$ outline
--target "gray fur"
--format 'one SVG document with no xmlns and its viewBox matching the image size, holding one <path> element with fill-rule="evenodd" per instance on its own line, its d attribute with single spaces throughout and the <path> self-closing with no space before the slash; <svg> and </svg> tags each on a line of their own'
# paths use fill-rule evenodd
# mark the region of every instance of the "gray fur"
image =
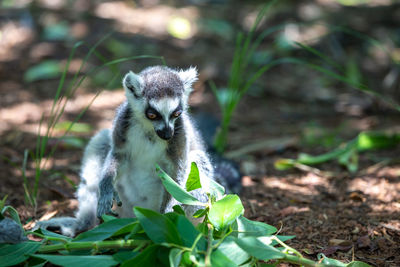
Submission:
<svg viewBox="0 0 400 267">
<path fill-rule="evenodd" d="M 18 243 L 26 241 L 29 239 L 25 236 L 23 228 L 15 221 L 9 218 L 6 217 L 0 220 L 0 244 L 3 243 Z"/>
<path fill-rule="evenodd" d="M 133 94 L 136 98 L 140 98 L 142 94 L 143 88 L 143 82 L 142 78 L 138 75 L 130 71 L 125 76 L 123 80 L 123 84 L 124 88 L 132 92 Z"/>
<path fill-rule="evenodd" d="M 112 130 L 103 130 L 93 137 L 86 148 L 82 164 L 81 181 L 77 194 L 80 205 L 75 218 L 58 218 L 43 222 L 39 222 L 36 227 L 49 228 L 59 227 L 62 233 L 71 236 L 91 228 L 97 224 L 97 218 L 112 212 L 113 199 L 120 205 L 116 209 L 121 217 L 133 216 L 132 210 L 135 205 L 156 210 L 164 213 L 172 211 L 174 205 L 179 204 L 165 190 L 155 171 L 155 163 L 159 164 L 177 183 L 184 187 L 190 170 L 191 161 L 197 162 L 202 179 L 213 179 L 213 169 L 204 148 L 203 143 L 187 112 L 187 99 L 192 89 L 192 84 L 197 78 L 197 72 L 194 68 L 178 71 L 165 67 L 158 66 L 145 69 L 139 74 L 130 72 L 124 77 L 123 82 L 127 99 L 117 110 Z M 146 109 L 150 106 L 156 110 L 160 117 L 152 120 L 146 117 Z M 208 196 L 200 189 L 190 192 L 201 201 L 206 202 Z M 173 137 L 167 137 L 160 135 L 161 130 L 172 127 Z M 182 205 L 189 215 L 194 213 L 199 207 Z M 177 110 L 182 112 L 178 117 L 173 115 Z"/>
<path fill-rule="evenodd" d="M 99 185 L 99 197 L 97 209 L 97 216 L 100 217 L 104 214 L 108 214 L 112 213 L 111 211 L 113 204 L 114 195 L 118 195 L 118 192 L 114 191 L 113 181 L 117 174 L 118 168 L 118 161 L 114 154 L 113 150 L 110 150 L 105 161 L 101 175 L 102 178 Z"/>
<path fill-rule="evenodd" d="M 176 72 L 172 72 L 168 67 L 160 66 L 153 67 L 147 68 L 140 73 L 143 78 L 145 86 L 144 85 L 143 96 L 148 99 L 159 99 L 165 97 L 181 97 L 184 91 L 184 86 L 182 81 Z"/>
</svg>

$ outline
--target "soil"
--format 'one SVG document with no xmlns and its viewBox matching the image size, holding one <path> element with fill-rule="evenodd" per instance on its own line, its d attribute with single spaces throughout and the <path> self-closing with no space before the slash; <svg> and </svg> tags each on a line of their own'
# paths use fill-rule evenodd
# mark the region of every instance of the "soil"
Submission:
<svg viewBox="0 0 400 267">
<path fill-rule="evenodd" d="M 391 132 L 399 132 L 400 115 L 383 102 L 338 83 L 332 82 L 319 74 L 294 66 L 282 66 L 273 69 L 263 76 L 241 101 L 232 119 L 226 156 L 239 163 L 243 175 L 241 197 L 246 210 L 246 217 L 273 225 L 279 229 L 279 234 L 297 236 L 286 243 L 315 261 L 319 253 L 346 262 L 360 260 L 375 266 L 400 266 L 400 147 L 360 153 L 358 171 L 352 174 L 335 160 L 309 168 L 279 171 L 274 168 L 274 161 L 283 158 L 297 158 L 300 152 L 316 155 L 329 151 L 367 130 Z M 230 61 L 233 54 L 233 42 L 226 48 L 227 37 L 213 32 L 200 32 L 189 40 L 179 40 L 146 24 L 125 24 L 111 13 L 105 15 L 98 10 L 107 9 L 100 0 L 85 7 L 84 1 L 76 1 L 83 11 L 76 13 L 74 7 L 55 7 L 42 1 L 32 7 L 6 8 L 0 11 L 0 30 L 4 37 L 0 44 L 0 129 L 0 197 L 8 195 L 7 203 L 16 208 L 28 229 L 33 220 L 51 216 L 72 215 L 78 204 L 74 197 L 75 186 L 79 183 L 79 168 L 84 146 L 62 141 L 54 154 L 47 162 L 40 178 L 36 209 L 26 203 L 21 168 L 24 158 L 24 151 L 35 151 L 38 127 L 43 114 L 46 123 L 58 83 L 58 79 L 48 79 L 25 83 L 22 78 L 29 67 L 48 59 L 56 59 L 65 64 L 75 40 L 83 40 L 92 45 L 111 30 L 115 31 L 112 38 L 131 47 L 130 55 L 152 54 L 163 55 L 170 66 L 198 65 L 200 75 L 190 102 L 194 113 L 207 112 L 216 118 L 220 117 L 220 110 L 207 81 L 212 80 L 222 87 L 228 80 Z M 301 21 L 301 10 L 308 7 L 320 9 L 325 14 L 324 19 L 334 24 L 345 19 L 346 24 L 373 36 L 379 30 L 390 35 L 397 25 L 390 18 L 398 9 L 398 5 L 346 8 L 333 1 L 326 0 L 315 3 L 304 1 L 287 2 L 263 27 L 286 22 L 291 18 Z M 97 84 L 93 79 L 82 84 L 67 105 L 61 121 L 72 121 L 86 106 L 99 90 L 103 90 L 80 121 L 90 126 L 90 130 L 69 134 L 86 142 L 99 128 L 110 127 L 116 107 L 125 99 L 121 89 L 107 89 Z M 136 16 L 163 16 L 171 10 L 179 9 L 178 13 L 215 18 L 246 28 L 246 23 L 237 19 L 244 14 L 250 20 L 257 10 L 255 3 L 241 6 L 238 2 L 232 6 L 209 2 L 215 8 L 193 6 L 186 8 L 146 5 L 146 0 L 135 8 L 116 1 L 119 10 L 136 11 Z M 376 55 L 380 61 L 365 56 L 361 50 L 364 40 L 355 41 L 336 35 L 343 51 L 352 54 L 369 83 L 379 87 L 384 94 L 396 101 L 396 81 L 386 88 L 381 84 L 387 74 L 396 71 L 382 54 Z M 45 40 L 43 36 L 46 21 L 64 21 L 68 23 L 73 40 Z M 120 64 L 122 74 L 130 69 L 137 71 L 148 65 L 160 64 L 155 59 Z M 67 80 L 71 79 L 88 50 L 81 48 L 74 57 Z M 29 153 L 26 172 L 31 189 L 34 184 L 34 162 Z M 55 130 L 49 142 L 48 153 L 56 144 L 63 131 Z M 104 45 L 99 45 L 99 51 L 109 59 L 119 57 Z M 323 38 L 320 42 L 312 45 L 325 50 L 327 40 Z M 368 28 L 366 11 L 373 19 L 374 27 Z M 84 71 L 101 63 L 93 59 Z M 26 28 L 23 23 L 28 17 L 33 24 Z M 261 45 L 266 47 L 274 42 L 272 38 Z"/>
</svg>

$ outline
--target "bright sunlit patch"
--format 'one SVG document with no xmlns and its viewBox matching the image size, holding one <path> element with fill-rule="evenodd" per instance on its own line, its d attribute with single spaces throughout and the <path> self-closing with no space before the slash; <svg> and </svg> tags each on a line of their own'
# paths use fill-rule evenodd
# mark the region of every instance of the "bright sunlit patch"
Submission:
<svg viewBox="0 0 400 267">
<path fill-rule="evenodd" d="M 181 17 L 172 17 L 168 23 L 167 29 L 168 33 L 172 35 L 174 37 L 180 39 L 187 39 L 191 37 L 192 35 L 192 28 L 189 20 L 185 18 Z"/>
<path fill-rule="evenodd" d="M 99 4 L 94 11 L 97 16 L 108 19 L 112 19 L 117 22 L 115 25 L 116 30 L 123 32 L 138 33 L 155 38 L 164 38 L 170 34 L 173 35 L 169 31 L 169 25 L 172 21 L 174 35 L 176 31 L 179 37 L 175 36 L 177 38 L 186 39 L 192 37 L 196 32 L 196 27 L 190 23 L 196 20 L 199 16 L 199 12 L 197 8 L 192 6 L 180 8 L 177 8 L 165 5 L 159 5 L 146 8 L 137 7 L 134 5 L 130 5 L 122 1 L 115 1 L 113 2 L 107 2 Z M 182 19 L 184 17 L 187 22 L 180 22 L 176 23 L 173 18 L 178 18 Z"/>
<path fill-rule="evenodd" d="M 11 21 L 4 24 L 0 25 L 0 61 L 7 61 L 12 60 L 18 58 L 19 54 L 21 48 L 25 45 L 33 38 L 33 34 L 32 29 L 27 26 Z"/>
</svg>

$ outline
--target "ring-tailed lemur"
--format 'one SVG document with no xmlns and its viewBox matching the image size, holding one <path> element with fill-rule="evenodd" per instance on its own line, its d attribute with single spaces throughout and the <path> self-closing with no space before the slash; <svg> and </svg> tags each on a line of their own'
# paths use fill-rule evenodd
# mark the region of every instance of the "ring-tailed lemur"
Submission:
<svg viewBox="0 0 400 267">
<path fill-rule="evenodd" d="M 54 218 L 48 221 L 38 222 L 36 228 L 59 228 L 62 234 L 71 236 L 91 228 L 97 224 L 97 218 L 104 214 L 112 213 L 113 198 L 118 202 L 117 212 L 120 217 L 133 217 L 133 207 L 138 206 L 159 211 L 163 213 L 172 211 L 172 207 L 178 203 L 165 190 L 156 173 L 155 164 L 159 164 L 179 185 L 184 186 L 189 172 L 191 162 L 196 162 L 201 175 L 205 178 L 212 179 L 214 170 L 206 153 L 200 136 L 195 128 L 187 111 L 187 103 L 193 82 L 197 80 L 197 72 L 195 68 L 180 71 L 161 66 L 148 67 L 138 74 L 130 72 L 124 77 L 123 82 L 127 101 L 119 107 L 111 130 L 107 129 L 101 131 L 91 139 L 85 151 L 82 164 L 81 181 L 77 193 L 79 207 L 75 217 Z M 208 197 L 200 188 L 191 193 L 201 201 L 206 202 Z M 182 205 L 188 214 L 193 214 L 198 207 Z"/>
</svg>

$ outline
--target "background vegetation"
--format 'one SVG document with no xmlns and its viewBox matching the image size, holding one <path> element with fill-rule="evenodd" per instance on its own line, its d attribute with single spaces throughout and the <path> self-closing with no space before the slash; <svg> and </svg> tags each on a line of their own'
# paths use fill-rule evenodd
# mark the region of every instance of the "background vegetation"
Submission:
<svg viewBox="0 0 400 267">
<path fill-rule="evenodd" d="M 287 243 L 316 261 L 319 253 L 347 262 L 357 259 L 376 265 L 399 265 L 400 224 L 398 147 L 399 91 L 399 23 L 397 19 L 400 5 L 391 0 L 353 0 L 277 1 L 267 10 L 264 1 L 86 1 L 9 0 L 0 2 L 0 133 L 1 173 L 0 196 L 8 195 L 7 202 L 18 210 L 25 228 L 31 227 L 33 219 L 72 214 L 77 204 L 72 194 L 79 181 L 78 173 L 82 150 L 90 136 L 99 129 L 110 126 L 115 109 L 124 99 L 120 84 L 121 76 L 129 70 L 139 71 L 146 66 L 160 64 L 176 67 L 198 66 L 200 76 L 191 100 L 192 109 L 210 144 L 216 142 L 216 149 L 239 163 L 243 174 L 241 198 L 248 218 L 274 225 L 283 235 L 297 235 Z M 221 122 L 217 137 L 213 130 Z"/>
</svg>

